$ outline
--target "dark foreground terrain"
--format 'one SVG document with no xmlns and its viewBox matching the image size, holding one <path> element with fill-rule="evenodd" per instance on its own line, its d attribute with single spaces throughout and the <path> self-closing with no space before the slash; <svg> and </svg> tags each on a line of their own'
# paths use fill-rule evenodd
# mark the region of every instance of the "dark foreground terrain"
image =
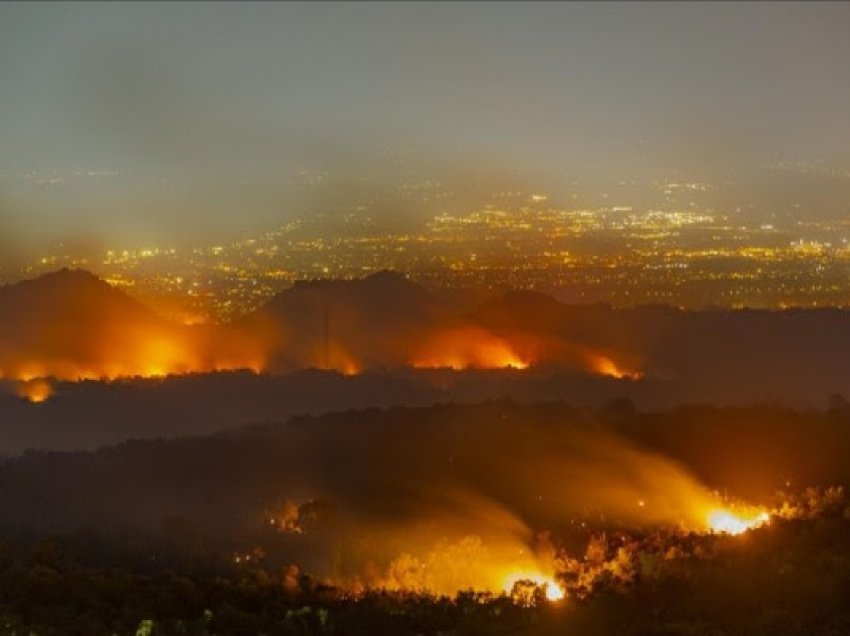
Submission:
<svg viewBox="0 0 850 636">
<path fill-rule="evenodd" d="M 600 579 L 588 597 L 549 603 L 538 598 L 523 606 L 506 596 L 459 594 L 455 599 L 377 592 L 351 597 L 334 588 L 320 586 L 307 577 L 293 577 L 285 571 L 258 566 L 234 568 L 203 561 L 163 567 L 141 556 L 140 546 L 126 546 L 123 564 L 93 566 L 78 556 L 82 537 L 49 540 L 21 549 L 4 545 L 0 558 L 0 630 L 5 634 L 352 634 L 365 636 L 419 634 L 604 634 L 710 635 L 729 634 L 799 635 L 842 635 L 850 631 L 850 523 L 836 514 L 805 521 L 783 522 L 736 537 L 715 538 L 706 557 L 685 559 L 648 556 L 636 560 L 633 581 L 626 583 Z"/>
<path fill-rule="evenodd" d="M 559 403 L 524 405 L 501 399 L 477 404 L 351 411 L 187 439 L 129 442 L 92 452 L 28 452 L 0 463 L 0 634 L 623 634 L 846 634 L 850 628 L 850 508 L 845 493 L 850 480 L 850 404 L 834 395 L 828 410 L 805 412 L 771 406 L 723 407 L 695 406 L 642 414 L 627 400 L 590 410 Z M 501 543 L 544 554 L 567 598 L 551 603 L 540 587 L 520 582 L 504 592 L 429 595 L 422 586 L 442 578 L 442 569 L 473 570 L 487 564 L 479 545 Z M 689 525 L 689 503 L 714 491 L 768 508 L 774 515 L 768 524 L 732 537 Z"/>
</svg>

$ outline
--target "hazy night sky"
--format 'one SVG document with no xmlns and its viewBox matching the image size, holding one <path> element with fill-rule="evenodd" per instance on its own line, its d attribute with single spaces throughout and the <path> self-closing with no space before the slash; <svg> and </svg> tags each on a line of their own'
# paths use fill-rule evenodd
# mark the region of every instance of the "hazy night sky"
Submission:
<svg viewBox="0 0 850 636">
<path fill-rule="evenodd" d="M 0 252 L 24 258 L 37 243 L 64 237 L 125 244 L 157 239 L 179 242 L 240 235 L 276 224 L 300 209 L 298 169 L 332 174 L 341 183 L 364 175 L 391 182 L 400 156 L 414 155 L 407 168 L 422 175 L 453 173 L 498 181 L 503 174 L 554 189 L 571 179 L 638 178 L 687 171 L 705 176 L 743 175 L 780 159 L 850 165 L 850 4 L 528 4 L 437 4 L 59 3 L 0 3 Z"/>
</svg>

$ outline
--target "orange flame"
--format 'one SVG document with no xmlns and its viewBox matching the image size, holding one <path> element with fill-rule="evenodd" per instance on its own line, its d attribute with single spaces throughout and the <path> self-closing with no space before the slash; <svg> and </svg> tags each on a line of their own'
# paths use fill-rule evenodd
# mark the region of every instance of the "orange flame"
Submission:
<svg viewBox="0 0 850 636">
<path fill-rule="evenodd" d="M 537 572 L 532 572 L 520 571 L 511 573 L 506 577 L 503 591 L 510 596 L 514 591 L 516 584 L 526 581 L 530 582 L 535 586 L 542 589 L 546 600 L 553 602 L 561 601 L 566 595 L 565 590 L 553 578 Z"/>
<path fill-rule="evenodd" d="M 713 532 L 722 534 L 739 535 L 751 529 L 756 528 L 769 523 L 770 519 L 770 514 L 764 510 L 760 510 L 737 512 L 729 509 L 719 508 L 709 512 L 707 519 L 709 529 Z"/>
<path fill-rule="evenodd" d="M 529 366 L 529 362 L 521 358 L 508 342 L 482 329 L 473 327 L 443 330 L 428 339 L 413 357 L 411 364 L 414 368 L 448 368 L 459 370 L 471 368 L 486 369 L 498 369 L 503 368 L 524 369 Z"/>
<path fill-rule="evenodd" d="M 627 369 L 619 365 L 609 357 L 599 354 L 590 354 L 589 363 L 591 371 L 597 374 L 612 377 L 618 379 L 639 379 L 643 374 L 638 371 Z"/>
<path fill-rule="evenodd" d="M 123 377 L 138 377 L 153 378 L 179 374 L 244 369 L 260 372 L 264 370 L 267 345 L 260 336 L 253 338 L 224 328 L 213 332 L 203 332 L 186 329 L 159 329 L 129 325 L 122 325 L 113 330 L 100 334 L 96 341 L 77 343 L 69 333 L 69 344 L 46 346 L 41 350 L 29 351 L 26 358 L 0 360 L 0 376 L 28 383 L 40 378 L 52 378 L 68 381 L 95 380 L 112 380 Z"/>
<path fill-rule="evenodd" d="M 361 366 L 352 354 L 349 353 L 342 345 L 337 342 L 331 342 L 327 351 L 314 354 L 315 366 L 329 370 L 333 370 L 347 376 L 356 375 L 361 372 Z"/>
</svg>

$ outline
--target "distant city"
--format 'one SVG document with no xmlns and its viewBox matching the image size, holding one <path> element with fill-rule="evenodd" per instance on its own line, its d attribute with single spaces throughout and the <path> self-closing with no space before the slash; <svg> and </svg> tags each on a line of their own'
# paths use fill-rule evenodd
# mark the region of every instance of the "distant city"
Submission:
<svg viewBox="0 0 850 636">
<path fill-rule="evenodd" d="M 490 291 L 509 288 L 546 291 L 569 303 L 608 303 L 615 306 L 666 304 L 686 308 L 765 308 L 850 306 L 850 215 L 835 218 L 717 208 L 716 201 L 725 184 L 668 179 L 647 183 L 622 181 L 593 197 L 570 196 L 559 199 L 543 191 L 508 190 L 487 194 L 478 205 L 463 207 L 451 187 L 432 180 L 397 185 L 398 199 L 434 212 L 402 230 L 391 229 L 374 215 L 375 200 L 354 201 L 347 209 L 293 216 L 278 227 L 244 240 L 183 247 L 160 245 L 109 248 L 102 254 L 81 255 L 59 247 L 27 264 L 16 278 L 31 277 L 63 267 L 88 269 L 181 322 L 225 322 L 243 315 L 298 279 L 361 277 L 385 268 L 400 271 L 431 289 Z M 807 164 L 781 164 L 773 170 L 844 180 L 850 175 Z M 321 188 L 322 175 L 307 175 L 311 184 Z"/>
</svg>

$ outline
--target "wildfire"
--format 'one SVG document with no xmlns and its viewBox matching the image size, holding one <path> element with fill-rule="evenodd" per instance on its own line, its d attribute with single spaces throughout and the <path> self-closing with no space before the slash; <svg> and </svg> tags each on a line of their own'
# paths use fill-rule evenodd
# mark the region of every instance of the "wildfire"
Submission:
<svg viewBox="0 0 850 636">
<path fill-rule="evenodd" d="M 524 369 L 529 366 L 529 362 L 521 358 L 508 342 L 482 329 L 469 327 L 443 331 L 428 340 L 418 354 L 414 356 L 411 365 L 415 368 L 448 368 L 459 370 L 470 368 L 487 369 Z"/>
<path fill-rule="evenodd" d="M 513 536 L 491 537 L 485 540 L 479 535 L 467 535 L 455 540 L 444 538 L 428 547 L 413 547 L 393 558 L 377 578 L 362 580 L 366 588 L 440 595 L 451 598 L 460 592 L 470 590 L 494 595 L 505 594 L 517 605 L 532 606 L 544 600 L 554 602 L 567 597 L 566 588 L 555 580 L 556 562 L 553 548 L 547 543 L 541 543 L 531 550 L 523 540 Z M 419 541 L 408 536 L 407 540 L 415 543 Z"/>
<path fill-rule="evenodd" d="M 216 332 L 217 338 L 204 339 L 194 332 L 184 331 L 137 329 L 129 326 L 115 333 L 107 333 L 83 352 L 57 350 L 32 353 L 23 359 L 0 359 L 0 377 L 19 381 L 21 385 L 17 392 L 31 401 L 43 401 L 49 394 L 47 378 L 71 382 L 87 380 L 113 380 L 132 377 L 157 378 L 180 374 L 245 369 L 259 373 L 265 369 L 264 353 L 248 338 L 238 338 L 229 332 Z M 35 399 L 30 398 L 45 394 L 43 398 Z M 32 384 L 39 379 L 41 384 Z"/>
<path fill-rule="evenodd" d="M 358 375 L 361 371 L 361 365 L 351 353 L 338 342 L 331 342 L 327 350 L 315 352 L 313 356 L 314 366 L 330 370 L 334 370 L 344 375 L 349 376 Z"/>
<path fill-rule="evenodd" d="M 709 528 L 712 532 L 724 534 L 737 535 L 744 533 L 748 530 L 762 526 L 770 522 L 770 514 L 765 510 L 751 512 L 737 513 L 730 509 L 713 509 L 708 515 L 707 520 Z"/>
<path fill-rule="evenodd" d="M 18 386 L 18 395 L 32 403 L 41 403 L 47 400 L 53 393 L 53 388 L 49 381 L 45 379 L 38 378 L 20 382 Z"/>
<path fill-rule="evenodd" d="M 639 379 L 642 375 L 640 372 L 624 368 L 616 363 L 609 357 L 599 354 L 595 354 L 590 356 L 590 367 L 593 372 L 597 374 L 612 377 L 618 379 Z"/>
<path fill-rule="evenodd" d="M 542 574 L 538 572 L 513 572 L 505 579 L 504 592 L 508 595 L 523 604 L 530 604 L 530 599 L 525 599 L 526 593 L 522 590 L 532 589 L 541 589 L 547 601 L 554 602 L 562 600 L 566 595 L 565 591 L 554 579 Z"/>
</svg>

